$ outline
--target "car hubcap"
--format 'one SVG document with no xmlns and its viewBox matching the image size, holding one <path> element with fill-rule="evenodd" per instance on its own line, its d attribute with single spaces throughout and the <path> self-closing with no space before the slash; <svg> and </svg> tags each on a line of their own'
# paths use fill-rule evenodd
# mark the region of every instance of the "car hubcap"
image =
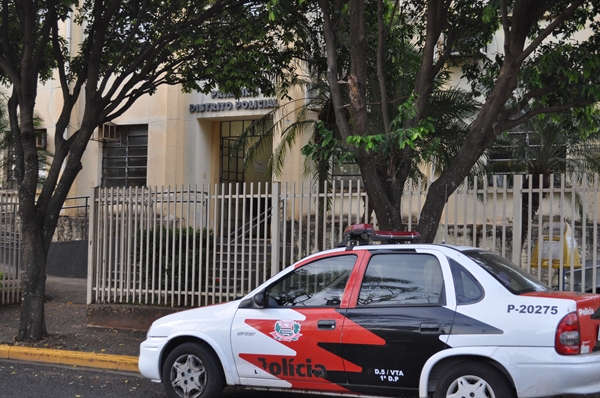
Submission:
<svg viewBox="0 0 600 398">
<path fill-rule="evenodd" d="M 206 386 L 206 370 L 201 360 L 197 357 L 193 355 L 182 355 L 176 360 L 171 368 L 170 380 L 173 387 L 177 394 L 183 398 L 196 398 L 200 396 Z"/>
<path fill-rule="evenodd" d="M 495 398 L 495 395 L 492 389 L 486 381 L 479 377 L 470 375 L 472 376 L 463 376 L 455 380 L 449 387 L 446 396 L 448 398 Z"/>
</svg>

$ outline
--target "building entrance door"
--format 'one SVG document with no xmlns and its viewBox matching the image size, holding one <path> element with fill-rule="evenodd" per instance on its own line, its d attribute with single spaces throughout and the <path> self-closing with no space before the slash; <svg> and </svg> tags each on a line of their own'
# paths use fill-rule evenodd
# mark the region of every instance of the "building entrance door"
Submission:
<svg viewBox="0 0 600 398">
<path fill-rule="evenodd" d="M 256 121 L 251 120 L 225 121 L 220 123 L 220 170 L 219 181 L 223 186 L 223 195 L 234 195 L 243 190 L 242 183 L 260 183 L 265 190 L 266 184 L 271 182 L 271 178 L 266 172 L 266 165 L 272 153 L 272 135 L 263 133 L 271 129 L 267 129 L 257 132 L 257 126 L 251 126 Z M 230 201 L 225 197 L 225 209 L 222 215 L 229 234 L 233 237 L 246 237 L 256 235 L 258 231 L 264 230 L 260 224 L 266 221 L 265 214 L 268 204 L 266 199 L 258 199 L 234 200 Z M 244 166 L 244 162 L 248 152 L 259 140 L 266 140 L 260 146 L 262 151 L 251 156 L 251 164 Z M 245 135 L 245 142 L 241 144 L 237 143 L 241 135 Z M 246 215 L 244 220 L 238 218 L 234 220 L 235 214 Z M 261 122 L 258 125 L 265 129 L 265 123 Z"/>
</svg>

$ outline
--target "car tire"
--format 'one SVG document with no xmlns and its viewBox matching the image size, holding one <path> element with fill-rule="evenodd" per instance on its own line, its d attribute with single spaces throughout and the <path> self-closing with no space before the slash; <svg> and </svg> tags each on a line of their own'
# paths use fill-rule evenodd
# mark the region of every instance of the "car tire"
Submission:
<svg viewBox="0 0 600 398">
<path fill-rule="evenodd" d="M 174 349 L 168 356 L 162 368 L 162 376 L 166 394 L 171 398 L 216 398 L 220 397 L 225 385 L 224 377 L 221 365 L 217 356 L 210 350 L 196 343 L 184 343 Z"/>
<path fill-rule="evenodd" d="M 514 390 L 507 379 L 498 370 L 491 366 L 481 362 L 468 361 L 459 363 L 455 365 L 443 373 L 437 383 L 433 398 L 450 398 L 459 397 L 482 398 L 517 398 Z"/>
</svg>

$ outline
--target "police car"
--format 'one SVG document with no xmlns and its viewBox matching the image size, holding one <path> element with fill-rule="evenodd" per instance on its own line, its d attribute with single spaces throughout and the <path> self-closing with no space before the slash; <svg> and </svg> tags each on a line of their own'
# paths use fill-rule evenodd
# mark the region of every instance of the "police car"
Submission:
<svg viewBox="0 0 600 398">
<path fill-rule="evenodd" d="M 169 397 L 219 398 L 225 386 L 243 386 L 255 389 L 324 393 L 348 396 L 488 397 L 544 397 L 562 394 L 591 394 L 600 392 L 600 295 L 552 291 L 533 277 L 497 254 L 475 248 L 433 244 L 397 244 L 419 238 L 417 233 L 375 231 L 368 223 L 348 227 L 342 247 L 314 254 L 287 268 L 240 300 L 181 312 L 154 321 L 141 348 L 138 368 L 145 377 L 163 383 Z"/>
</svg>

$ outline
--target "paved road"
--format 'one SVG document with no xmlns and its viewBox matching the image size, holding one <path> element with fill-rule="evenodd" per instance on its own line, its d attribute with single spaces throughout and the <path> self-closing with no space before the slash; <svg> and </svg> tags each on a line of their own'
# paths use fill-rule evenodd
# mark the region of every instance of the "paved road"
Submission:
<svg viewBox="0 0 600 398">
<path fill-rule="evenodd" d="M 121 398 L 166 398 L 162 385 L 154 383 L 135 374 L 124 372 L 109 371 L 86 368 L 81 368 L 4 360 L 0 360 L 0 397 L 5 398 Z M 226 388 L 223 394 L 223 398 L 304 398 L 315 397 L 314 395 L 283 393 L 271 393 L 232 388 Z M 320 398 L 334 398 L 333 396 L 319 395 Z"/>
<path fill-rule="evenodd" d="M 162 385 L 154 383 L 134 373 L 102 370 L 68 366 L 62 366 L 6 360 L 0 360 L 0 398 L 107 398 L 166 398 Z M 315 395 L 284 392 L 274 392 L 256 391 L 237 388 L 226 388 L 221 398 L 337 398 L 330 395 Z M 585 398 L 600 398 L 600 394 L 593 394 Z M 563 396 L 558 398 L 576 398 L 573 396 Z"/>
<path fill-rule="evenodd" d="M 165 398 L 161 385 L 155 384 L 132 373 L 95 370 L 63 366 L 45 365 L 16 361 L 0 360 L 0 396 L 8 398 L 26 397 L 31 398 L 89 398 L 111 397 L 146 398 Z"/>
</svg>

